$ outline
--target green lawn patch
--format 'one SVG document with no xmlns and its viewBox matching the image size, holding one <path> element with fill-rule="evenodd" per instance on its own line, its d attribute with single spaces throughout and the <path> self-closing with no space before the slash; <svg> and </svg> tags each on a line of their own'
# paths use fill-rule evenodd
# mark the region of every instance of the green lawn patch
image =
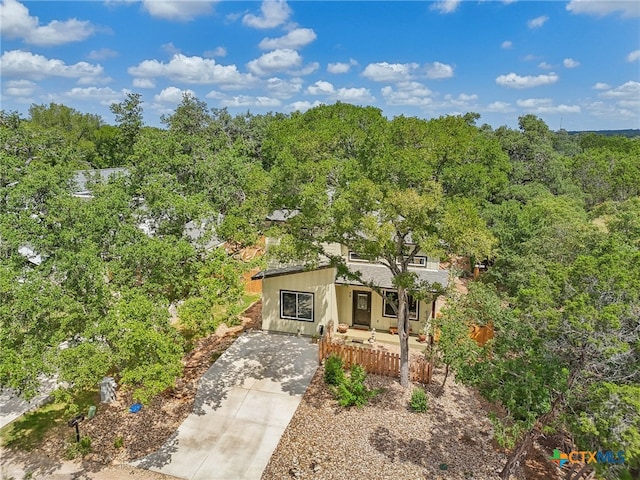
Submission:
<svg viewBox="0 0 640 480">
<path fill-rule="evenodd" d="M 98 391 L 85 391 L 74 398 L 75 403 L 57 402 L 48 403 L 26 414 L 0 429 L 0 440 L 3 446 L 29 451 L 36 449 L 51 431 L 59 427 L 70 428 L 65 424 L 73 415 L 73 411 L 87 412 L 89 407 L 98 403 L 100 399 Z"/>
</svg>

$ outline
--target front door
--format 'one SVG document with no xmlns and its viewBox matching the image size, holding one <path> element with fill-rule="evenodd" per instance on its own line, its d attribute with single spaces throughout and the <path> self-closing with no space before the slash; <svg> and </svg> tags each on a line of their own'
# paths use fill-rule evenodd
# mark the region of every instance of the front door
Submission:
<svg viewBox="0 0 640 480">
<path fill-rule="evenodd" d="M 370 327 L 371 319 L 371 292 L 361 291 L 353 291 L 353 325 L 356 326 Z"/>
</svg>

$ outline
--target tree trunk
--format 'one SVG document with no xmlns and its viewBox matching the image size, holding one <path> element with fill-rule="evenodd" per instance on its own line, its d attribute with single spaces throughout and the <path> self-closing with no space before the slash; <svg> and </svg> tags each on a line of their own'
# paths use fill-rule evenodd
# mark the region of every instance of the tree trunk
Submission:
<svg viewBox="0 0 640 480">
<path fill-rule="evenodd" d="M 409 386 L 409 345 L 408 341 L 409 337 L 409 322 L 407 308 L 408 303 L 407 292 L 404 287 L 398 287 L 398 331 L 400 342 L 400 385 L 406 388 Z"/>
<path fill-rule="evenodd" d="M 444 392 L 444 388 L 449 374 L 449 364 L 446 364 L 445 369 L 445 375 L 441 387 L 440 385 L 439 394 L 441 394 Z"/>
<path fill-rule="evenodd" d="M 503 480 L 508 480 L 515 468 L 526 455 L 534 443 L 541 436 L 543 427 L 549 423 L 557 414 L 557 410 L 560 404 L 561 399 L 559 396 L 552 404 L 551 409 L 545 414 L 538 419 L 532 428 L 519 443 L 518 443 L 509 456 L 506 464 L 500 474 L 500 478 Z"/>
<path fill-rule="evenodd" d="M 525 435 L 524 439 L 521 440 L 511 453 L 503 469 L 500 473 L 500 478 L 503 480 L 508 480 L 518 464 L 526 455 L 533 444 L 537 439 L 541 432 L 535 427 Z"/>
</svg>

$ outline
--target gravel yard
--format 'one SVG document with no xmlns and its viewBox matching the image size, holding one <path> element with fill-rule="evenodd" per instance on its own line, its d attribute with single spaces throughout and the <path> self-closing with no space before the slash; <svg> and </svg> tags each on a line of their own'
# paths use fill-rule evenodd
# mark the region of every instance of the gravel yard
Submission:
<svg viewBox="0 0 640 480">
<path fill-rule="evenodd" d="M 412 389 L 403 389 L 395 379 L 374 375 L 367 376 L 368 387 L 385 389 L 369 405 L 361 409 L 342 409 L 323 382 L 324 369 L 320 367 L 262 476 L 263 480 L 294 478 L 307 479 L 460 479 L 496 479 L 506 460 L 506 455 L 498 450 L 492 438 L 493 429 L 480 402 L 472 390 L 457 384 L 450 377 L 442 395 L 437 396 L 435 386 L 442 382 L 442 372 L 435 371 L 434 384 L 428 388 L 429 410 L 425 413 L 415 413 L 408 407 Z"/>
</svg>

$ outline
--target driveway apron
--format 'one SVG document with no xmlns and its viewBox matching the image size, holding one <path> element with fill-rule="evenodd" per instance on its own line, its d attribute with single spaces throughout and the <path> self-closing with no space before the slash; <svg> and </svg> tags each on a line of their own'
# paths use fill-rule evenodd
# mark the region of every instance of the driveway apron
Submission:
<svg viewBox="0 0 640 480">
<path fill-rule="evenodd" d="M 317 347 L 306 338 L 260 332 L 249 332 L 239 337 L 209 369 L 202 377 L 194 402 L 193 412 L 159 450 L 133 463 L 136 466 L 190 480 L 226 480 L 259 479 L 310 382 L 317 368 Z"/>
</svg>

